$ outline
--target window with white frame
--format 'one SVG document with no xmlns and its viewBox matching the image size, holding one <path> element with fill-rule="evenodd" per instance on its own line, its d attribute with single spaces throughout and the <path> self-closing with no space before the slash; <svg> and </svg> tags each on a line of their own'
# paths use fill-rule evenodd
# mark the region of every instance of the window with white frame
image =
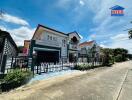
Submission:
<svg viewBox="0 0 132 100">
<path fill-rule="evenodd" d="M 50 36 L 48 34 L 47 36 L 47 40 L 50 40 Z"/>
<path fill-rule="evenodd" d="M 62 42 L 62 46 L 65 47 L 66 45 L 66 40 L 63 39 Z"/>
</svg>

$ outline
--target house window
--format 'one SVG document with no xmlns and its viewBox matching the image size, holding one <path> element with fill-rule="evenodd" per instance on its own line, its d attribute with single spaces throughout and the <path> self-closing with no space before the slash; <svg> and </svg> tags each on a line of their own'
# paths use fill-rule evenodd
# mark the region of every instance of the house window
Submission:
<svg viewBox="0 0 132 100">
<path fill-rule="evenodd" d="M 53 40 L 56 41 L 57 41 L 57 37 L 53 37 Z"/>
<path fill-rule="evenodd" d="M 50 40 L 52 40 L 52 36 L 50 36 Z"/>
<path fill-rule="evenodd" d="M 66 45 L 66 40 L 62 40 L 62 46 L 65 47 Z"/>
<path fill-rule="evenodd" d="M 50 40 L 50 36 L 48 34 L 47 39 L 48 40 Z"/>
</svg>

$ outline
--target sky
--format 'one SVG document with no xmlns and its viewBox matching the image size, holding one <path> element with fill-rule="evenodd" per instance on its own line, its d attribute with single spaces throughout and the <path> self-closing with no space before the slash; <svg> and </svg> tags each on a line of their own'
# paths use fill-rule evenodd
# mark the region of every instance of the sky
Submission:
<svg viewBox="0 0 132 100">
<path fill-rule="evenodd" d="M 10 32 L 11 35 L 15 41 L 17 45 L 24 45 L 23 41 L 26 40 L 31 39 L 38 24 L 46 25 L 47 26 L 66 33 L 77 31 L 80 35 L 82 37 L 81 42 L 93 40 L 97 40 L 96 41 L 100 46 L 108 48 L 123 48 L 128 49 L 131 54 L 132 52 L 132 40 L 128 40 L 128 33 L 126 29 L 132 28 L 132 24 L 129 22 L 132 21 L 132 0 L 0 0 L 0 10 L 4 13 L 0 17 L 0 29 Z M 118 16 L 111 16 L 111 12 L 110 8 L 114 6 L 117 5 L 121 6 L 125 8 L 124 12 L 124 16 L 116 17 Z"/>
</svg>

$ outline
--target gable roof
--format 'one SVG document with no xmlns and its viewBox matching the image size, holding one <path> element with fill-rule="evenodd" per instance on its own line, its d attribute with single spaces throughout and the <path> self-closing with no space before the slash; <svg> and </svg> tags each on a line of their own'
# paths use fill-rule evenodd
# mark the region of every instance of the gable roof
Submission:
<svg viewBox="0 0 132 100">
<path fill-rule="evenodd" d="M 80 39 L 81 39 L 81 38 L 78 32 L 74 31 L 67 34 L 68 35 L 74 33 L 76 33 Z"/>
<path fill-rule="evenodd" d="M 63 35 L 67 35 L 66 36 L 68 35 L 60 31 L 56 30 L 52 28 L 50 28 L 46 26 L 39 24 L 38 25 L 36 29 L 32 38 L 33 39 L 37 31 L 40 27 L 47 28 L 45 29 L 51 30 L 55 32 L 59 33 Z"/>
<path fill-rule="evenodd" d="M 14 46 L 16 50 L 18 50 L 17 46 L 10 34 L 11 33 L 9 33 L 6 31 L 4 31 L 0 30 L 0 37 L 4 38 L 8 38 L 8 39 L 13 46 Z"/>
<path fill-rule="evenodd" d="M 84 42 L 79 44 L 79 47 L 87 46 L 91 46 L 95 41 L 94 40 L 92 41 Z"/>
<path fill-rule="evenodd" d="M 116 10 L 122 10 L 126 9 L 118 5 L 112 7 L 109 9 Z"/>
</svg>

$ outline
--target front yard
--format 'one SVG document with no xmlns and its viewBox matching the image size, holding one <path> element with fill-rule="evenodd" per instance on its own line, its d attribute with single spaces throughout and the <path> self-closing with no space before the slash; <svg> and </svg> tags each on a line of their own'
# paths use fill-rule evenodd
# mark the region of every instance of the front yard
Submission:
<svg viewBox="0 0 132 100">
<path fill-rule="evenodd" d="M 7 93 L 2 93 L 0 96 L 0 100 L 10 100 L 8 99 L 17 100 L 41 100 L 94 100 L 115 100 L 119 94 L 122 84 L 124 80 L 124 76 L 126 76 L 126 72 L 131 68 L 131 64 L 132 64 L 129 60 L 129 62 L 118 63 L 114 65 L 112 66 L 114 67 L 102 67 L 93 69 L 86 71 L 79 71 L 72 73 L 67 74 L 60 76 L 53 77 L 43 80 L 37 81 L 27 85 L 25 85 L 21 87 L 11 91 Z M 124 100 L 128 100 L 130 99 L 126 99 Z M 127 97 L 126 95 L 125 98 Z M 118 99 L 121 100 L 123 99 Z"/>
</svg>

